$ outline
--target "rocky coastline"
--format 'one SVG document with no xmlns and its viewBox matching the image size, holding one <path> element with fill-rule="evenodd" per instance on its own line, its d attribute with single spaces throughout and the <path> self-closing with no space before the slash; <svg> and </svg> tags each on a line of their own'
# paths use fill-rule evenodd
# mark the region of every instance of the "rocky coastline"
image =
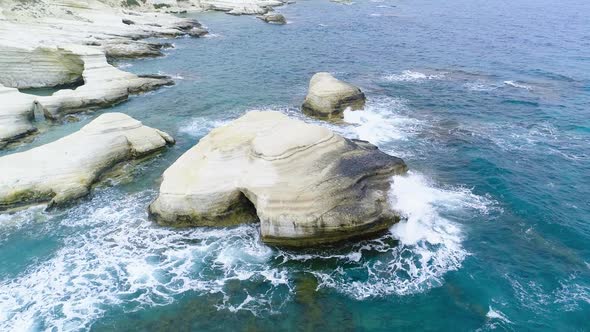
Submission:
<svg viewBox="0 0 590 332">
<path fill-rule="evenodd" d="M 226 226 L 259 221 L 262 241 L 273 245 L 300 247 L 324 245 L 383 232 L 402 218 L 391 207 L 387 199 L 392 177 L 406 172 L 407 167 L 403 160 L 386 154 L 367 142 L 347 139 L 326 128 L 296 120 L 278 112 L 252 111 L 227 125 L 214 129 L 165 171 L 158 197 L 149 207 L 149 213 L 156 222 L 172 227 Z M 105 108 L 127 100 L 128 96 L 175 84 L 170 77 L 155 75 L 137 75 L 123 71 L 110 63 L 115 59 L 160 56 L 170 43 L 145 42 L 145 38 L 203 37 L 208 31 L 197 21 L 172 15 L 187 10 L 221 10 L 233 15 L 255 14 L 267 23 L 286 24 L 284 17 L 271 8 L 285 3 L 276 0 L 172 1 L 118 2 L 103 0 L 49 2 L 45 0 L 0 0 L 0 96 L 4 104 L 0 108 L 0 149 L 38 131 L 35 120 L 38 115 L 58 123 L 71 114 Z M 50 207 L 61 206 L 89 194 L 101 175 L 120 163 L 161 150 L 175 141 L 171 136 L 121 113 L 105 113 L 75 133 L 33 149 L 0 157 L 0 211 L 40 202 Z M 344 110 L 363 111 L 366 96 L 358 87 L 339 80 L 328 73 L 316 73 L 310 80 L 308 94 L 300 109 L 303 113 L 323 120 L 342 121 Z M 24 93 L 19 89 L 62 87 L 49 96 L 37 96 Z"/>
</svg>

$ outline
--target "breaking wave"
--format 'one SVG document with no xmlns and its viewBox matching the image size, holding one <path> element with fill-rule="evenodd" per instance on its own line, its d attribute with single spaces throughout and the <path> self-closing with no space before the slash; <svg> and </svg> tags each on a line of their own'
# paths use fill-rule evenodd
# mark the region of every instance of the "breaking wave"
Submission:
<svg viewBox="0 0 590 332">
<path fill-rule="evenodd" d="M 324 262 L 326 269 L 309 268 L 304 270 L 317 277 L 319 289 L 328 289 L 342 293 L 359 300 L 372 297 L 415 294 L 442 285 L 444 276 L 447 272 L 459 269 L 468 252 L 460 245 L 463 237 L 460 225 L 450 219 L 476 213 L 487 213 L 492 202 L 486 198 L 472 194 L 468 189 L 460 188 L 445 189 L 436 187 L 422 175 L 411 172 L 407 175 L 394 177 L 390 197 L 393 207 L 400 212 L 405 219 L 391 228 L 389 233 L 378 239 L 365 241 L 354 245 L 341 254 L 327 253 L 312 254 L 282 253 L 285 261 L 297 261 L 314 266 L 318 265 L 312 263 L 319 260 Z"/>
</svg>

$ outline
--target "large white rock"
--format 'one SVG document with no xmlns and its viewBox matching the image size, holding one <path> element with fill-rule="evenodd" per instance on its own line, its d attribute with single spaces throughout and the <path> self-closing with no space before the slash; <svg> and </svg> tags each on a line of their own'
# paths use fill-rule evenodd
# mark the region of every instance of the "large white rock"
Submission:
<svg viewBox="0 0 590 332">
<path fill-rule="evenodd" d="M 314 74 L 310 81 L 308 93 L 302 106 L 303 112 L 309 115 L 325 119 L 339 119 L 343 118 L 343 112 L 348 108 L 352 110 L 358 110 L 364 107 L 366 98 L 364 94 L 358 87 L 334 78 L 331 74 L 324 72 Z"/>
<path fill-rule="evenodd" d="M 158 150 L 174 142 L 169 135 L 156 129 L 145 126 L 140 122 L 122 113 L 108 113 L 100 116 L 78 131 L 51 143 L 22 152 L 0 157 L 0 209 L 40 202 L 49 202 L 49 206 L 64 203 L 88 194 L 91 186 L 102 174 L 120 162 L 139 157 Z"/>
<path fill-rule="evenodd" d="M 34 101 L 34 97 L 20 93 L 17 89 L 4 87 L 0 83 L 0 149 L 10 142 L 34 132 L 38 130 L 32 125 L 31 121 L 34 117 L 33 105 Z"/>
<path fill-rule="evenodd" d="M 281 113 L 252 111 L 225 126 L 215 129 L 181 157 L 164 173 L 159 195 L 149 208 L 151 215 L 161 224 L 177 226 L 224 226 L 259 220 L 262 238 L 265 242 L 290 246 L 308 246 L 339 241 L 353 237 L 370 235 L 384 230 L 400 219 L 386 201 L 391 176 L 406 171 L 407 167 L 401 159 L 387 155 L 368 143 L 346 139 L 325 128 L 291 119 Z"/>
</svg>

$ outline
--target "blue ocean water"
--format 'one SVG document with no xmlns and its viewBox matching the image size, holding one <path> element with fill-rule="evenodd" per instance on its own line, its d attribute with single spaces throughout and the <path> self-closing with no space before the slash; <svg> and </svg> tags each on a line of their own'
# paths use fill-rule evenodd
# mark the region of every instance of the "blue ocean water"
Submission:
<svg viewBox="0 0 590 332">
<path fill-rule="evenodd" d="M 589 2 L 540 0 L 359 1 L 344 5 L 318 0 L 308 0 L 280 8 L 290 23 L 284 26 L 267 25 L 253 17 L 232 17 L 218 12 L 193 15 L 211 29 L 209 38 L 176 40 L 166 57 L 118 63 L 127 70 L 139 73 L 160 73 L 175 76 L 177 85 L 134 98 L 113 108 L 83 115 L 80 122 L 60 125 L 41 124 L 42 133 L 29 143 L 2 153 L 11 153 L 49 142 L 76 130 L 103 112 L 120 111 L 172 134 L 179 143 L 150 160 L 124 165 L 130 175 L 110 175 L 89 197 L 65 209 L 44 213 L 42 206 L 0 216 L 0 331 L 95 331 L 340 330 L 363 331 L 419 330 L 485 331 L 492 330 L 590 330 L 590 52 Z M 411 169 L 409 175 L 392 179 L 391 203 L 408 218 L 382 238 L 317 250 L 288 251 L 261 244 L 256 224 L 230 228 L 167 229 L 148 221 L 146 207 L 156 194 L 161 173 L 210 130 L 253 109 L 279 110 L 299 119 L 324 125 L 346 136 L 369 140 L 387 152 L 404 158 Z M 328 124 L 305 118 L 298 109 L 306 93 L 308 80 L 316 71 L 328 71 L 363 88 L 369 99 L 365 112 L 346 112 L 346 125 Z"/>
</svg>

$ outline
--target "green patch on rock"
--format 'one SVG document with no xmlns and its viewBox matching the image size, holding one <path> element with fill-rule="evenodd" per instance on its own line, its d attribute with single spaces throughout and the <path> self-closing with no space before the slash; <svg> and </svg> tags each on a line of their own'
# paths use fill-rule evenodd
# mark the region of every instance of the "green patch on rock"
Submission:
<svg viewBox="0 0 590 332">
<path fill-rule="evenodd" d="M 134 7 L 142 5 L 137 1 L 139 0 L 124 0 L 121 2 L 121 6 L 128 7 Z M 145 4 L 145 1 L 144 2 Z"/>
<path fill-rule="evenodd" d="M 27 205 L 50 200 L 54 195 L 53 193 L 48 194 L 46 193 L 41 193 L 37 191 L 31 190 L 22 190 L 20 191 L 16 191 L 9 195 L 4 197 L 0 203 L 0 211 L 6 210 L 10 208 Z"/>
<path fill-rule="evenodd" d="M 167 4 L 154 4 L 154 8 L 157 9 L 166 8 L 170 8 L 171 6 Z"/>
</svg>

